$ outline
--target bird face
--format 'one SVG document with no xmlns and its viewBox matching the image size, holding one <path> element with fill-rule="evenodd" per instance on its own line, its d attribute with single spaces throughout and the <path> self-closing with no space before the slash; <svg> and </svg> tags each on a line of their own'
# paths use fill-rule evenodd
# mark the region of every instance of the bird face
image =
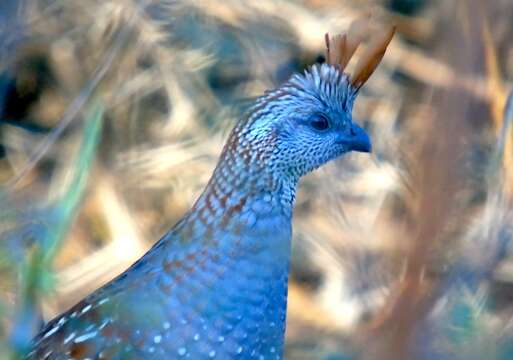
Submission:
<svg viewBox="0 0 513 360">
<path fill-rule="evenodd" d="M 257 115 L 252 129 L 267 129 L 266 133 L 273 138 L 273 150 L 269 163 L 278 168 L 280 173 L 298 178 L 349 151 L 371 152 L 371 143 L 369 137 L 363 129 L 353 122 L 351 112 L 357 91 L 350 84 L 347 75 L 343 73 L 333 66 L 325 64 L 314 66 L 302 75 L 295 75 L 286 83 L 278 89 L 265 95 L 257 104 L 255 108 Z"/>
</svg>

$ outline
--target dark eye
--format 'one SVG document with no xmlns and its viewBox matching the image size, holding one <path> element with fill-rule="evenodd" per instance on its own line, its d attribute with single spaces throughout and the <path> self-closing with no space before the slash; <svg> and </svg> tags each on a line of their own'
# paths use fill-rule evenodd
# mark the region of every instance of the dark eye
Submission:
<svg viewBox="0 0 513 360">
<path fill-rule="evenodd" d="M 319 131 L 321 131 L 325 130 L 329 128 L 329 123 L 327 119 L 324 117 L 320 116 L 315 118 L 310 122 L 310 123 L 313 128 Z"/>
</svg>

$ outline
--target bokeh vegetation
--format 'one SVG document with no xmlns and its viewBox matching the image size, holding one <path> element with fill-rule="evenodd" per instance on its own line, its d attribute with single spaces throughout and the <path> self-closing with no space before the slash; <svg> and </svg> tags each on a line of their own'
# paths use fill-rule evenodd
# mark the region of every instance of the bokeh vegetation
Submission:
<svg viewBox="0 0 513 360">
<path fill-rule="evenodd" d="M 368 129 L 373 139 L 374 155 L 351 154 L 304 179 L 297 197 L 287 333 L 287 359 L 513 359 L 513 265 L 511 256 L 513 181 L 513 100 L 507 101 L 513 75 L 513 2 L 506 0 L 336 0 L 257 0 L 253 1 L 165 0 L 2 0 L 0 9 L 0 360 L 19 357 L 42 322 L 64 310 L 131 264 L 183 215 L 208 180 L 227 133 L 252 99 L 316 61 L 323 61 L 324 32 L 341 32 L 355 19 L 371 11 L 382 22 L 396 24 L 398 32 L 383 61 L 358 98 L 354 118 Z"/>
</svg>

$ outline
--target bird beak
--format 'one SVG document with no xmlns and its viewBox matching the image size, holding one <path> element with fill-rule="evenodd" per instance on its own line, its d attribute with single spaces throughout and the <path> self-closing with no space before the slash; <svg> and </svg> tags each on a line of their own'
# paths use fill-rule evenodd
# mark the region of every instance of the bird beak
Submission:
<svg viewBox="0 0 513 360">
<path fill-rule="evenodd" d="M 345 130 L 339 133 L 338 136 L 337 143 L 343 144 L 348 151 L 352 151 L 365 152 L 369 153 L 372 151 L 372 147 L 370 139 L 366 131 L 359 126 L 355 123 L 351 123 L 349 130 Z"/>
<path fill-rule="evenodd" d="M 370 153 L 372 149 L 371 141 L 367 133 L 361 127 L 354 123 L 352 123 L 351 126 L 349 139 L 346 140 L 349 146 L 349 150 L 361 152 L 365 152 Z"/>
</svg>

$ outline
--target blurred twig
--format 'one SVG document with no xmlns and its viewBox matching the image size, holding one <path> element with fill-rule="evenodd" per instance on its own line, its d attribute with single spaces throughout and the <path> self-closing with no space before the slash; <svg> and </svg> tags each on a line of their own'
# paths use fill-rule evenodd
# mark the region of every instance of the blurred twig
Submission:
<svg viewBox="0 0 513 360">
<path fill-rule="evenodd" d="M 99 104 L 93 105 L 84 122 L 84 130 L 81 145 L 78 151 L 77 161 L 68 182 L 55 202 L 49 209 L 50 214 L 48 225 L 51 229 L 46 232 L 46 238 L 39 238 L 25 264 L 20 267 L 23 275 L 21 278 L 23 290 L 20 295 L 21 300 L 18 306 L 17 313 L 11 332 L 10 341 L 14 351 L 20 355 L 28 345 L 37 324 L 38 318 L 36 308 L 40 296 L 51 288 L 52 279 L 51 270 L 54 256 L 71 224 L 83 194 L 94 158 L 102 126 L 103 114 L 103 107 Z"/>
<path fill-rule="evenodd" d="M 115 61 L 121 49 L 126 46 L 129 37 L 130 31 L 129 27 L 125 27 L 118 32 L 112 42 L 112 46 L 105 54 L 102 60 L 88 82 L 84 85 L 80 93 L 72 102 L 68 107 L 62 118 L 46 138 L 36 145 L 34 150 L 27 164 L 11 179 L 4 185 L 9 189 L 14 188 L 25 175 L 43 158 L 50 148 L 57 140 L 68 126 L 76 119 L 78 114 L 90 98 Z M 137 11 L 141 11 L 147 1 L 142 1 Z"/>
</svg>

